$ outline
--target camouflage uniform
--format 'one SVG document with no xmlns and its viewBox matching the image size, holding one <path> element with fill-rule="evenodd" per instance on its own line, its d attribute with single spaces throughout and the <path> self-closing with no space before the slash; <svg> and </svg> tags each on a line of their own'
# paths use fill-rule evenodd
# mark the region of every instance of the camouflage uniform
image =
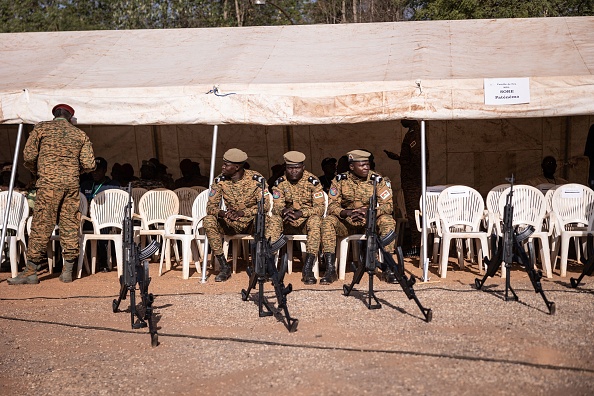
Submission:
<svg viewBox="0 0 594 396">
<path fill-rule="evenodd" d="M 344 237 L 352 234 L 365 232 L 365 221 L 354 222 L 350 217 L 344 219 L 340 217 L 341 211 L 347 209 L 356 209 L 367 206 L 373 193 L 373 181 L 371 177 L 378 174 L 370 171 L 366 180 L 361 180 L 350 172 L 339 174 L 333 182 L 329 192 L 329 201 L 327 214 L 322 223 L 322 245 L 324 253 L 334 253 L 336 249 L 337 237 Z M 377 184 L 377 198 L 378 202 L 377 215 L 377 225 L 381 238 L 395 229 L 395 222 L 392 216 L 393 210 L 391 186 L 383 180 Z M 386 247 L 386 251 L 391 252 L 394 248 L 394 241 Z"/>
<path fill-rule="evenodd" d="M 62 118 L 57 118 L 51 121 L 43 122 L 36 125 L 25 145 L 24 152 L 25 166 L 38 177 L 36 184 L 37 190 L 30 237 L 27 254 L 30 261 L 37 264 L 46 259 L 47 244 L 56 224 L 59 224 L 61 243 L 65 260 L 76 260 L 79 254 L 78 233 L 80 222 L 79 202 L 79 174 L 95 170 L 95 160 L 91 142 L 85 133 Z"/>
<path fill-rule="evenodd" d="M 221 174 L 216 178 L 210 188 L 209 197 L 206 210 L 208 215 L 203 218 L 204 228 L 211 248 L 216 256 L 223 255 L 222 239 L 221 234 L 232 235 L 243 233 L 250 234 L 253 230 L 254 221 L 258 208 L 258 203 L 260 199 L 262 191 L 258 181 L 253 177 L 263 177 L 258 173 L 251 170 L 244 170 L 244 176 L 239 180 L 233 181 Z M 246 216 L 234 221 L 218 217 L 221 201 L 223 199 L 228 210 L 242 210 Z M 265 185 L 265 209 L 268 213 L 270 207 L 269 192 Z M 268 229 L 266 231 L 266 237 L 270 237 Z"/>
<path fill-rule="evenodd" d="M 306 252 L 317 255 L 320 244 L 320 232 L 321 222 L 325 207 L 325 202 L 323 188 L 318 179 L 308 171 L 304 171 L 302 178 L 295 184 L 291 183 L 283 177 L 277 179 L 273 188 L 273 204 L 272 215 L 268 227 L 272 240 L 276 240 L 283 231 L 285 235 L 307 234 Z M 286 208 L 291 208 L 302 211 L 302 217 L 283 224 L 282 215 L 282 211 Z"/>
</svg>

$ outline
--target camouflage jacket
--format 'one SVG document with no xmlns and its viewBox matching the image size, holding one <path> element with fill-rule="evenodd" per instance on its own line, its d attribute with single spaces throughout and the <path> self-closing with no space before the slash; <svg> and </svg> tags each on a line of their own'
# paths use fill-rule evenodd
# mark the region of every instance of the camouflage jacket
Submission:
<svg viewBox="0 0 594 396">
<path fill-rule="evenodd" d="M 95 159 L 91 143 L 85 132 L 72 125 L 66 119 L 58 118 L 53 120 L 37 124 L 28 139 L 24 149 L 24 156 L 25 166 L 38 177 L 36 187 L 79 188 L 79 174 L 95 170 Z"/>
<path fill-rule="evenodd" d="M 261 195 L 261 188 L 258 181 L 254 177 L 261 178 L 265 186 L 265 209 L 267 213 L 270 209 L 269 193 L 266 186 L 266 182 L 262 175 L 257 172 L 246 169 L 242 178 L 234 182 L 221 174 L 215 178 L 210 188 L 207 206 L 207 214 L 216 216 L 220 209 L 221 198 L 223 199 L 228 210 L 242 210 L 245 215 L 245 221 L 250 221 L 257 213 L 258 205 Z"/>
<path fill-rule="evenodd" d="M 380 175 L 376 172 L 370 171 L 366 180 L 361 180 L 349 172 L 337 175 L 329 191 L 329 201 L 327 213 L 340 218 L 340 212 L 345 209 L 355 209 L 368 206 L 371 197 L 373 193 L 373 184 L 372 175 Z M 378 201 L 377 215 L 391 215 L 393 212 L 392 193 L 391 186 L 383 179 L 377 184 L 377 203 Z M 345 221 L 355 226 L 363 226 L 365 222 L 353 222 L 349 217 Z"/>
<path fill-rule="evenodd" d="M 285 208 L 291 208 L 302 211 L 303 217 L 289 223 L 294 226 L 300 226 L 308 218 L 313 215 L 323 216 L 325 207 L 325 202 L 323 188 L 317 177 L 305 170 L 302 178 L 295 184 L 291 183 L 284 177 L 277 179 L 273 188 L 273 205 L 272 214 L 280 216 Z"/>
</svg>

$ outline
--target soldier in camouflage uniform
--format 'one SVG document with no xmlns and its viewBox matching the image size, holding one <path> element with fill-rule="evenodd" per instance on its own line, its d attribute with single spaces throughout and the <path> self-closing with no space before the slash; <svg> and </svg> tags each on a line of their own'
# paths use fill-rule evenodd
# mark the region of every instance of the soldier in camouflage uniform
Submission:
<svg viewBox="0 0 594 396">
<path fill-rule="evenodd" d="M 348 235 L 365 232 L 367 206 L 373 193 L 373 177 L 380 176 L 374 172 L 370 172 L 370 165 L 369 161 L 370 153 L 362 150 L 354 150 L 348 153 L 349 165 L 349 172 L 337 175 L 330 188 L 327 214 L 322 223 L 322 242 L 326 271 L 324 277 L 320 280 L 320 284 L 330 284 L 337 279 L 335 264 L 337 237 L 344 237 Z M 382 179 L 377 185 L 377 198 L 378 202 L 377 215 L 377 223 L 378 231 L 381 237 L 385 236 L 395 229 L 395 222 L 392 216 L 393 208 L 391 187 Z M 395 281 L 393 273 L 386 272 L 385 280 L 391 283 Z M 391 253 L 395 247 L 393 242 L 384 249 Z"/>
<path fill-rule="evenodd" d="M 285 176 L 277 179 L 272 189 L 274 198 L 271 218 L 268 227 L 273 240 L 278 239 L 282 233 L 288 235 L 307 234 L 306 257 L 302 272 L 302 281 L 306 284 L 315 284 L 317 281 L 313 273 L 313 266 L 319 250 L 320 242 L 320 232 L 321 222 L 325 207 L 323 188 L 317 177 L 304 169 L 305 154 L 295 151 L 291 151 L 284 154 L 285 166 Z"/>
<path fill-rule="evenodd" d="M 401 125 L 408 130 L 403 139 L 400 155 L 384 150 L 390 159 L 397 160 L 400 162 L 401 170 L 401 187 L 403 191 L 408 222 L 411 235 L 411 246 L 404 250 L 404 255 L 408 257 L 413 256 L 419 256 L 421 237 L 421 233 L 418 231 L 414 215 L 415 210 L 419 210 L 419 202 L 422 192 L 421 132 L 418 121 L 405 119 L 401 121 Z M 429 162 L 429 153 L 426 145 L 426 161 Z"/>
<path fill-rule="evenodd" d="M 47 245 L 56 224 L 59 224 L 61 243 L 63 248 L 64 266 L 59 279 L 64 282 L 72 282 L 72 271 L 79 254 L 78 233 L 80 222 L 79 201 L 79 174 L 93 171 L 96 165 L 92 145 L 87 135 L 71 124 L 74 111 L 69 105 L 58 104 L 52 110 L 55 119 L 37 124 L 26 143 L 24 150 L 25 165 L 37 178 L 37 192 L 27 254 L 28 260 L 26 267 L 17 277 L 8 280 L 8 284 L 39 284 L 37 273 L 43 262 L 47 260 Z"/>
<path fill-rule="evenodd" d="M 225 281 L 231 277 L 231 268 L 224 255 L 221 234 L 232 235 L 243 233 L 252 233 L 256 214 L 258 209 L 258 203 L 262 195 L 261 183 L 266 184 L 265 179 L 255 171 L 244 169 L 244 164 L 248 157 L 245 152 L 235 148 L 226 151 L 223 157 L 222 173 L 216 177 L 210 188 L 207 206 L 207 215 L 203 220 L 204 228 L 210 245 L 220 265 L 220 271 L 214 281 L 220 282 Z M 269 192 L 265 185 L 265 209 L 268 213 L 270 207 Z M 221 210 L 221 200 L 225 202 L 226 210 Z M 270 236 L 267 228 L 266 237 Z"/>
</svg>

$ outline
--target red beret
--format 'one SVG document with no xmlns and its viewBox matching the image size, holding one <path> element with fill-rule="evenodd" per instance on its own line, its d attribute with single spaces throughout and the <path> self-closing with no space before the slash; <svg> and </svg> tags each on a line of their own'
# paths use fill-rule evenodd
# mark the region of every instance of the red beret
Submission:
<svg viewBox="0 0 594 396">
<path fill-rule="evenodd" d="M 70 106 L 66 104 L 59 104 L 55 106 L 54 106 L 52 110 L 52 115 L 54 112 L 54 111 L 61 108 L 67 111 L 72 115 L 74 115 L 75 112 L 73 108 Z"/>
</svg>

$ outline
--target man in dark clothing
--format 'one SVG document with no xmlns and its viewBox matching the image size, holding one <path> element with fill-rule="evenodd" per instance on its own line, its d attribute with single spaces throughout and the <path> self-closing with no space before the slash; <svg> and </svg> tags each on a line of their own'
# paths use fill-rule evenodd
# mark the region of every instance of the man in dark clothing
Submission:
<svg viewBox="0 0 594 396">
<path fill-rule="evenodd" d="M 337 159 L 330 157 L 322 159 L 321 166 L 324 173 L 323 175 L 319 176 L 320 183 L 322 184 L 323 189 L 327 194 L 331 186 L 333 180 L 336 175 L 337 165 Z"/>
<path fill-rule="evenodd" d="M 411 235 L 411 246 L 405 249 L 405 256 L 419 256 L 421 234 L 417 229 L 414 216 L 415 210 L 419 210 L 419 202 L 422 192 L 422 186 L 421 139 L 420 126 L 418 121 L 405 119 L 400 121 L 403 127 L 408 129 L 402 142 L 400 155 L 384 150 L 389 158 L 400 162 L 401 170 L 401 186 L 404 196 L 407 216 Z M 426 145 L 426 161 L 428 164 L 429 158 L 429 153 Z"/>
<path fill-rule="evenodd" d="M 81 183 L 80 188 L 81 191 L 85 196 L 89 202 L 100 192 L 109 189 L 120 187 L 119 183 L 113 180 L 106 175 L 108 164 L 104 158 L 100 157 L 96 157 L 95 161 L 96 163 L 96 169 L 91 173 L 92 179 Z"/>
</svg>

